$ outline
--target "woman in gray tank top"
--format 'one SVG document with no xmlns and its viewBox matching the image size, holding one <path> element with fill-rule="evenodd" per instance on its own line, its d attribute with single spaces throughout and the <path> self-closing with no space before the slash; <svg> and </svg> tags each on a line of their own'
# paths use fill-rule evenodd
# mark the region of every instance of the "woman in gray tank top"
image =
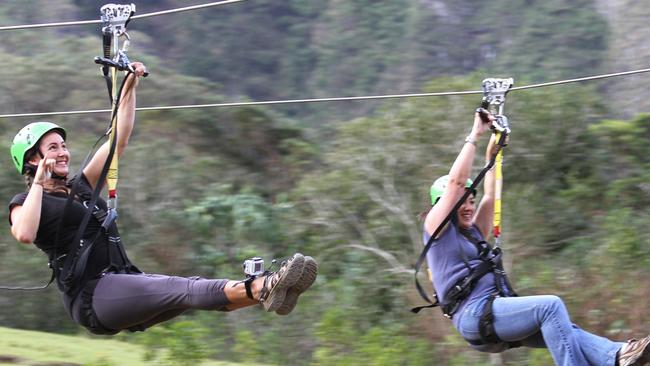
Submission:
<svg viewBox="0 0 650 366">
<path fill-rule="evenodd" d="M 500 352 L 515 344 L 528 347 L 548 348 L 556 365 L 629 366 L 640 366 L 650 362 L 650 337 L 626 342 L 617 342 L 589 333 L 572 323 L 564 303 L 559 297 L 551 295 L 511 297 L 502 295 L 490 300 L 493 294 L 498 293 L 493 272 L 480 277 L 472 288 L 471 292 L 460 300 L 452 319 L 454 326 L 473 348 L 485 352 Z M 480 264 L 479 249 L 475 243 L 489 237 L 494 213 L 495 175 L 492 170 L 485 174 L 483 195 L 477 207 L 475 203 L 476 192 L 471 193 L 438 236 L 427 255 L 427 261 L 432 273 L 434 289 L 443 306 L 451 300 L 446 297 L 452 288 L 469 275 Z M 469 177 L 479 139 L 487 132 L 494 117 L 488 114 L 486 120 L 477 112 L 474 117 L 473 127 L 447 176 L 442 177 L 435 181 L 431 188 L 432 208 L 424 214 L 424 232 L 423 237 L 425 244 L 472 183 Z M 486 306 L 491 306 L 493 319 L 491 326 L 496 335 L 497 342 L 483 342 L 479 324 Z M 496 140 L 493 133 L 486 151 L 486 162 L 491 159 L 496 150 Z"/>
</svg>

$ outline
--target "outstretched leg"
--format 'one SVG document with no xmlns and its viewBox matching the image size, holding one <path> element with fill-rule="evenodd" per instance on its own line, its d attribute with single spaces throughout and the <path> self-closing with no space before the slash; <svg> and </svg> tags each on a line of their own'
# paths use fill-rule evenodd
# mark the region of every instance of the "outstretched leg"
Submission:
<svg viewBox="0 0 650 366">
<path fill-rule="evenodd" d="M 92 299 L 92 306 L 98 319 L 104 327 L 117 330 L 126 329 L 139 326 L 147 327 L 172 318 L 190 309 L 215 310 L 226 310 L 231 303 L 225 293 L 225 287 L 229 281 L 223 279 L 211 280 L 195 277 L 186 278 L 182 277 L 151 274 L 108 274 L 101 278 L 96 287 Z"/>
<path fill-rule="evenodd" d="M 294 285 L 300 285 L 299 291 L 303 291 L 315 280 L 315 270 L 306 272 L 314 277 L 308 276 L 306 285 L 303 276 L 306 258 L 301 254 L 296 254 L 282 264 L 277 271 L 259 277 L 247 283 L 243 281 L 231 281 L 223 279 L 211 280 L 195 277 L 188 278 L 172 276 L 144 274 L 107 274 L 99 280 L 92 297 L 92 307 L 99 321 L 105 328 L 119 330 L 132 328 L 143 329 L 175 317 L 190 309 L 229 311 L 261 303 L 269 311 L 275 311 L 285 306 L 285 300 L 291 302 L 289 312 L 295 305 L 297 295 L 286 296 L 295 292 Z"/>
<path fill-rule="evenodd" d="M 614 366 L 616 361 L 616 354 L 621 347 L 621 343 L 611 341 L 605 338 L 596 336 L 584 331 L 571 323 L 566 307 L 558 296 L 545 295 L 537 296 L 498 298 L 494 301 L 493 310 L 495 319 L 494 324 L 495 330 L 499 337 L 506 341 L 523 341 L 541 331 L 542 337 L 554 360 L 557 365 L 609 365 Z"/>
</svg>

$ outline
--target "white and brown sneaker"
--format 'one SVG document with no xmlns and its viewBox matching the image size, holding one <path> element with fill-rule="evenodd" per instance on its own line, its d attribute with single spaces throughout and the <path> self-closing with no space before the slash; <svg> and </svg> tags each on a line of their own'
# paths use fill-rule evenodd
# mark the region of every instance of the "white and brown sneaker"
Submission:
<svg viewBox="0 0 650 366">
<path fill-rule="evenodd" d="M 317 276 L 318 266 L 316 261 L 311 256 L 304 256 L 304 266 L 300 277 L 294 285 L 288 289 L 283 303 L 276 311 L 277 314 L 282 315 L 288 315 L 294 308 L 296 306 L 299 295 L 306 291 L 315 281 Z"/>
<path fill-rule="evenodd" d="M 650 365 L 650 335 L 640 340 L 633 339 L 628 341 L 618 354 L 618 366 L 643 366 L 647 364 Z"/>
<path fill-rule="evenodd" d="M 268 312 L 275 311 L 284 303 L 288 290 L 297 283 L 303 271 L 305 257 L 301 253 L 296 253 L 290 258 L 282 262 L 279 269 L 274 272 L 270 272 L 264 275 L 264 282 L 260 292 L 259 301 Z"/>
</svg>

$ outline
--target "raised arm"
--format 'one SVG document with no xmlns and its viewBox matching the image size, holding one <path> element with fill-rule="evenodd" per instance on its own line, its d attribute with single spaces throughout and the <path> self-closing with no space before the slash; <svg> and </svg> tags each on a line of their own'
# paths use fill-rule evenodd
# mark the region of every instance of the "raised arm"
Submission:
<svg viewBox="0 0 650 366">
<path fill-rule="evenodd" d="M 434 205 L 425 218 L 425 229 L 430 235 L 438 227 L 464 193 L 465 189 L 465 185 L 470 174 L 474 159 L 478 141 L 489 127 L 493 117 L 490 115 L 490 121 L 484 122 L 477 111 L 474 116 L 473 126 L 471 132 L 467 137 L 465 142 L 458 156 L 454 162 L 449 172 L 449 180 L 444 192 L 439 201 Z"/>
<path fill-rule="evenodd" d="M 12 235 L 21 243 L 30 244 L 36 239 L 37 234 L 40 223 L 43 192 L 43 186 L 50 176 L 56 160 L 54 159 L 41 159 L 38 165 L 33 181 L 26 198 L 22 205 L 14 206 L 11 210 L 10 214 L 11 230 Z"/>
<path fill-rule="evenodd" d="M 482 233 L 484 238 L 488 238 L 493 223 L 495 198 L 495 177 L 494 168 L 488 171 L 484 177 L 483 186 L 484 192 L 475 215 L 474 218 L 474 222 Z M 496 150 L 497 145 L 496 134 L 492 134 L 486 150 L 485 157 L 486 163 L 491 160 Z"/>
<path fill-rule="evenodd" d="M 121 156 L 128 143 L 134 125 L 136 100 L 136 89 L 138 85 L 140 76 L 144 75 L 146 68 L 141 62 L 135 62 L 131 64 L 135 70 L 135 74 L 129 74 L 125 83 L 120 100 L 120 105 L 118 110 L 117 137 L 115 155 Z M 91 160 L 84 169 L 83 173 L 87 178 L 92 187 L 96 186 L 102 169 L 110 151 L 110 142 L 105 142 L 97 151 Z"/>
</svg>

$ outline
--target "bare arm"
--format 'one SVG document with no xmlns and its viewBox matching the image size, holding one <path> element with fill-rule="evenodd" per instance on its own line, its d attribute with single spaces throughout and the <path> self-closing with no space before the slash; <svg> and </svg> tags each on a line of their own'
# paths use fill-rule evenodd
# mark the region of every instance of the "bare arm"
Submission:
<svg viewBox="0 0 650 366">
<path fill-rule="evenodd" d="M 465 189 L 465 184 L 470 174 L 475 154 L 476 147 L 476 143 L 488 128 L 491 122 L 483 122 L 479 114 L 475 112 L 472 130 L 468 138 L 475 143 L 466 142 L 463 146 L 458 156 L 452 166 L 449 172 L 449 181 L 445 190 L 439 201 L 432 208 L 425 219 L 425 229 L 430 235 L 438 227 L 464 193 Z"/>
<path fill-rule="evenodd" d="M 135 74 L 129 74 L 125 83 L 120 100 L 120 105 L 118 110 L 117 137 L 115 155 L 121 156 L 128 143 L 134 125 L 136 100 L 136 89 L 139 82 L 139 77 L 143 75 L 146 69 L 142 63 L 134 62 L 133 66 L 135 70 Z M 93 188 L 97 185 L 99 177 L 110 150 L 110 142 L 105 142 L 97 151 L 91 160 L 83 170 L 84 174 Z"/>
<path fill-rule="evenodd" d="M 495 192 L 495 176 L 494 169 L 491 169 L 485 174 L 483 186 L 484 192 L 475 215 L 474 218 L 474 222 L 481 232 L 484 238 L 488 239 L 493 222 L 494 214 Z M 496 135 L 492 134 L 486 150 L 486 163 L 492 159 L 497 147 Z"/>
<path fill-rule="evenodd" d="M 36 239 L 37 233 L 40 223 L 43 193 L 43 185 L 50 176 L 56 160 L 54 159 L 41 159 L 34 177 L 34 181 L 23 204 L 20 206 L 13 207 L 10 213 L 11 223 L 11 234 L 20 242 L 30 244 Z"/>
</svg>

